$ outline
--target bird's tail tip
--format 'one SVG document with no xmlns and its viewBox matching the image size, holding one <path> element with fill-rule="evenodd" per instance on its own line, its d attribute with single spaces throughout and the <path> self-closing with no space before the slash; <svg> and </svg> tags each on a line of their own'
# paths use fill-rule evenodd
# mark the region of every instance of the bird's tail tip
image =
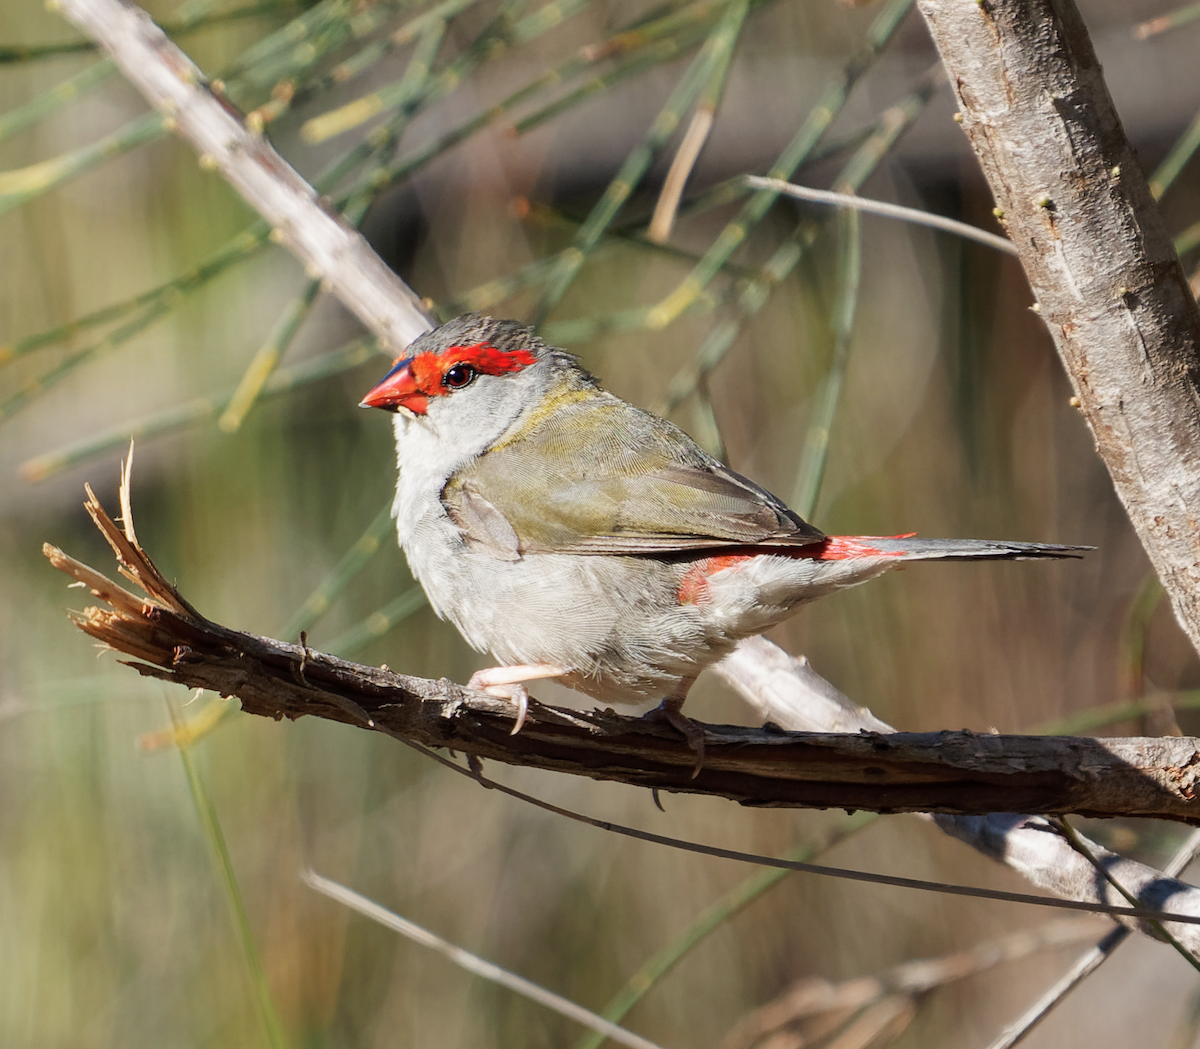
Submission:
<svg viewBox="0 0 1200 1049">
<path fill-rule="evenodd" d="M 1081 558 L 1096 548 L 1092 546 L 988 540 L 928 539 L 911 537 L 875 541 L 881 552 L 916 559 L 1018 560 Z"/>
</svg>

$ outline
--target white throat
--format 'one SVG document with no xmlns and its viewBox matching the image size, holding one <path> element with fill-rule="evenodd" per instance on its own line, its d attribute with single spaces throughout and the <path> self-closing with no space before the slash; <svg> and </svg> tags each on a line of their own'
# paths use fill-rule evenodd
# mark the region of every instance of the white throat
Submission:
<svg viewBox="0 0 1200 1049">
<path fill-rule="evenodd" d="M 515 376 L 481 376 L 473 387 L 454 395 L 430 399 L 427 414 L 417 415 L 402 409 L 393 418 L 399 476 L 393 511 L 400 541 L 403 546 L 417 521 L 425 514 L 441 511 L 439 497 L 448 480 L 502 437 L 527 409 L 543 400 L 549 378 L 545 369 L 534 366 Z"/>
</svg>

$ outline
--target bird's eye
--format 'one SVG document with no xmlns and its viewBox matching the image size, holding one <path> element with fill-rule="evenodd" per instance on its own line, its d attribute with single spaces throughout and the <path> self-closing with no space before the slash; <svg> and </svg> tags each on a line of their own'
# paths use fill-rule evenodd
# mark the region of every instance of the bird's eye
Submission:
<svg viewBox="0 0 1200 1049">
<path fill-rule="evenodd" d="M 466 364 L 459 363 L 454 365 L 445 372 L 442 382 L 447 389 L 460 389 L 470 384 L 477 374 L 474 368 Z"/>
</svg>

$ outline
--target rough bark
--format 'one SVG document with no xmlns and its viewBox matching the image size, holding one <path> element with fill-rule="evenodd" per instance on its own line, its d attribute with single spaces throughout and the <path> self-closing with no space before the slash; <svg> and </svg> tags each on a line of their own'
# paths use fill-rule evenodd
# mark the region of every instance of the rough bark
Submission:
<svg viewBox="0 0 1200 1049">
<path fill-rule="evenodd" d="M 919 5 L 950 75 L 965 130 L 994 195 L 998 215 L 1017 250 L 1041 314 L 1053 338 L 1113 483 L 1189 637 L 1200 650 L 1200 313 L 1132 148 L 1125 136 L 1083 22 L 1071 0 L 920 0 Z"/>
</svg>

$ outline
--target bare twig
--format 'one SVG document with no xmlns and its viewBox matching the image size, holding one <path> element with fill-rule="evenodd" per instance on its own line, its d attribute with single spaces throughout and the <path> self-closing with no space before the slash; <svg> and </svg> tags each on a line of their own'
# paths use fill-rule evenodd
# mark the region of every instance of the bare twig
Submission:
<svg viewBox="0 0 1200 1049">
<path fill-rule="evenodd" d="M 1072 991 L 1112 955 L 1120 945 L 1128 939 L 1132 929 L 1124 926 L 1110 931 L 1089 950 L 1079 957 L 1071 967 L 1028 1011 L 1007 1027 L 987 1049 L 1011 1049 L 1021 1041 Z M 1180 875 L 1200 852 L 1200 831 L 1192 833 L 1164 868 L 1164 873 L 1171 877 Z"/>
<path fill-rule="evenodd" d="M 1192 643 L 1200 648 L 1200 315 L 1136 157 L 1126 139 L 1083 22 L 1071 0 L 1017 0 L 1007 3 L 964 3 L 959 0 L 920 0 L 920 7 L 951 77 L 964 127 L 994 194 L 997 214 L 1016 247 L 1040 311 L 1054 339 L 1114 485 Z"/>
<path fill-rule="evenodd" d="M 745 176 L 744 181 L 754 189 L 768 190 L 805 201 L 842 207 L 933 228 L 972 240 L 1011 255 L 1017 255 L 1015 247 L 1008 239 L 954 219 L 917 209 L 848 194 L 802 186 L 782 180 L 755 176 Z"/>
<path fill-rule="evenodd" d="M 672 161 L 654 210 L 646 235 L 649 240 L 658 244 L 664 244 L 669 240 L 684 188 L 710 132 L 714 120 L 715 110 L 710 106 L 702 104 L 697 107 Z"/>
<path fill-rule="evenodd" d="M 407 344 L 434 325 L 418 298 L 380 259 L 358 232 L 324 207 L 315 192 L 259 134 L 246 127 L 240 115 L 211 91 L 203 74 L 137 6 L 117 0 L 54 0 L 56 6 L 72 23 L 109 53 L 125 75 L 198 151 L 202 166 L 218 169 L 243 198 L 272 225 L 272 237 L 282 243 L 372 331 L 398 354 Z"/>
</svg>

